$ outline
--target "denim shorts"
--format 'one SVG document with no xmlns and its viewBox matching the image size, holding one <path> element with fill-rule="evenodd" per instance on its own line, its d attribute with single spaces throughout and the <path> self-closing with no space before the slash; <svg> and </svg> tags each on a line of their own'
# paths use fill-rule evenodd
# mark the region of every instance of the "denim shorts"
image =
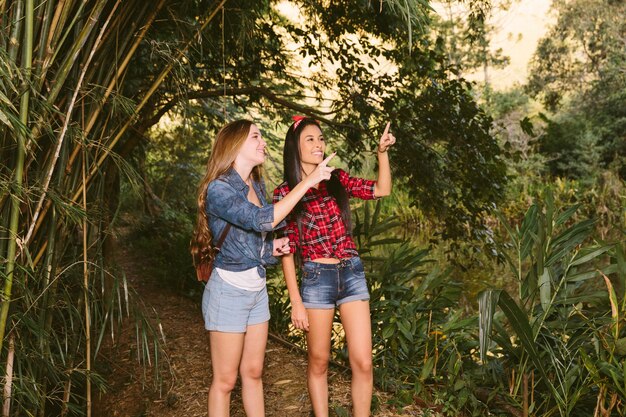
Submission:
<svg viewBox="0 0 626 417">
<path fill-rule="evenodd" d="M 302 268 L 302 279 L 300 290 L 303 303 L 306 308 L 329 309 L 347 302 L 361 300 L 369 300 L 369 294 L 365 277 L 364 268 L 361 260 L 358 256 L 341 260 L 339 264 L 324 264 L 311 261 L 305 262 Z"/>
<path fill-rule="evenodd" d="M 247 326 L 263 323 L 270 319 L 268 296 L 266 287 L 258 291 L 248 291 L 233 286 L 223 280 L 215 269 L 204 289 L 202 301 L 202 310 L 206 330 L 236 333 L 245 333 Z"/>
</svg>

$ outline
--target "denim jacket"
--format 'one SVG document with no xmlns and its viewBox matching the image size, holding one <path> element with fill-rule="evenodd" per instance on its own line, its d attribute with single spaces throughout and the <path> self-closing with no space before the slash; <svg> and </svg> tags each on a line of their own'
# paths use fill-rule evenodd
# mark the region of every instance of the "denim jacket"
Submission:
<svg viewBox="0 0 626 417">
<path fill-rule="evenodd" d="M 277 259 L 272 256 L 273 244 L 272 223 L 274 219 L 274 208 L 272 204 L 268 204 L 266 200 L 264 182 L 253 182 L 253 187 L 262 206 L 258 207 L 247 199 L 249 187 L 233 168 L 208 184 L 206 196 L 206 211 L 209 225 L 213 238 L 217 240 L 226 226 L 228 221 L 232 226 L 215 259 L 214 266 L 225 270 L 237 272 L 249 269 L 256 266 L 261 277 L 265 277 L 265 265 L 277 264 Z M 268 232 L 264 241 L 260 232 Z M 265 245 L 262 258 L 261 256 L 261 245 Z M 277 228 L 284 227 L 284 220 Z"/>
</svg>

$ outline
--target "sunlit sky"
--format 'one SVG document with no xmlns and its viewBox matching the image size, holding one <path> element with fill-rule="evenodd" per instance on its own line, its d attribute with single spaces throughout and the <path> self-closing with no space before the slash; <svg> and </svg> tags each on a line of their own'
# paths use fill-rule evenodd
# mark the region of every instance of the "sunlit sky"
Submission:
<svg viewBox="0 0 626 417">
<path fill-rule="evenodd" d="M 545 35 L 547 28 L 556 18 L 550 11 L 551 0 L 512 0 L 512 4 L 507 11 L 495 12 L 489 23 L 496 28 L 492 40 L 492 49 L 502 48 L 504 54 L 510 58 L 510 63 L 506 68 L 495 70 L 497 69 L 489 68 L 489 80 L 492 86 L 497 89 L 506 89 L 516 84 L 523 84 L 527 77 L 527 66 L 530 59 L 535 50 L 538 40 Z M 278 4 L 278 9 L 286 16 L 296 22 L 298 21 L 298 8 L 286 0 Z M 441 5 L 433 2 L 433 8 L 445 18 L 447 14 Z M 469 75 L 470 79 L 482 80 L 484 76 L 482 71 L 473 76 Z M 303 60 L 302 69 L 305 73 L 309 70 Z M 464 15 L 464 11 L 458 10 L 454 12 Z"/>
<path fill-rule="evenodd" d="M 547 33 L 548 27 L 556 20 L 554 14 L 550 12 L 551 0 L 518 0 L 513 2 L 509 10 L 496 14 L 490 22 L 497 29 L 492 42 L 492 49 L 502 48 L 505 55 L 510 57 L 510 64 L 506 68 L 499 70 L 490 69 L 489 74 L 490 81 L 495 88 L 507 88 L 516 83 L 521 84 L 527 79 L 527 65 L 536 48 L 537 42 Z"/>
</svg>

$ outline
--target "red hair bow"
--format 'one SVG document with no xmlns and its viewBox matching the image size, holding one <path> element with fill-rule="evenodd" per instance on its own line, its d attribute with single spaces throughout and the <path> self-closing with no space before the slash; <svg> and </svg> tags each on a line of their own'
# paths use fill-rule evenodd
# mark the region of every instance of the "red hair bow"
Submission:
<svg viewBox="0 0 626 417">
<path fill-rule="evenodd" d="M 307 117 L 299 115 L 296 115 L 292 116 L 292 118 L 294 120 L 294 124 L 293 129 L 295 130 L 298 126 L 302 120 L 306 118 Z"/>
<path fill-rule="evenodd" d="M 293 127 L 294 131 L 298 126 L 302 120 L 307 118 L 307 116 L 295 115 L 291 117 L 294 121 Z M 313 119 L 310 119 L 314 122 L 319 125 L 319 123 L 317 120 Z"/>
</svg>

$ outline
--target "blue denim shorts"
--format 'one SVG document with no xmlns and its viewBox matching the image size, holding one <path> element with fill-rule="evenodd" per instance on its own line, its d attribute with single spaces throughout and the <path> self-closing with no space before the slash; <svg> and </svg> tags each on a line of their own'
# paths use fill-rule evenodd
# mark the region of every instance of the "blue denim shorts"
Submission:
<svg viewBox="0 0 626 417">
<path fill-rule="evenodd" d="M 202 300 L 202 310 L 206 330 L 236 333 L 245 333 L 247 326 L 263 323 L 270 319 L 268 296 L 266 287 L 259 291 L 249 291 L 235 287 L 223 280 L 215 269 L 205 287 Z"/>
<path fill-rule="evenodd" d="M 311 261 L 305 262 L 302 268 L 302 278 L 300 291 L 303 303 L 306 308 L 329 309 L 347 302 L 361 300 L 369 300 L 369 294 L 365 277 L 363 264 L 359 256 L 341 260 L 339 264 L 324 264 Z"/>
</svg>

